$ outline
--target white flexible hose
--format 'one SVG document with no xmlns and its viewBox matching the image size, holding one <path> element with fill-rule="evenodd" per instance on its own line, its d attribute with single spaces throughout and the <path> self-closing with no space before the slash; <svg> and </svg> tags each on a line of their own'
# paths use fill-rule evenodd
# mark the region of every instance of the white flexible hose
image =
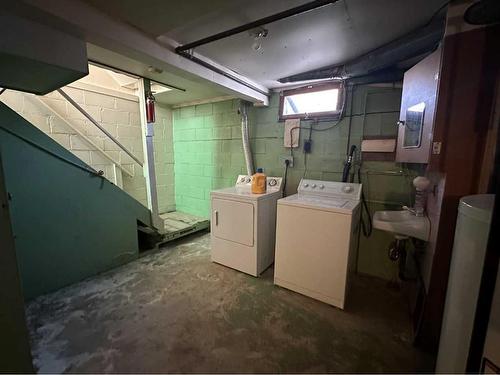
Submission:
<svg viewBox="0 0 500 375">
<path fill-rule="evenodd" d="M 254 169 L 252 155 L 249 140 L 248 122 L 248 118 L 246 104 L 242 102 L 240 107 L 241 121 L 242 141 L 245 160 L 247 172 L 246 174 L 250 176 L 254 174 Z"/>
</svg>

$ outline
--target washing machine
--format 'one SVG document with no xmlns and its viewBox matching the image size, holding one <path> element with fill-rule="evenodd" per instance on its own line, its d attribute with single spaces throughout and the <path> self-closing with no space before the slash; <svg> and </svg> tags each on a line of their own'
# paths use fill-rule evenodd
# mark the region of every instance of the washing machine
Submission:
<svg viewBox="0 0 500 375">
<path fill-rule="evenodd" d="M 277 211 L 276 245 L 274 283 L 283 287 L 343 309 L 349 288 L 350 275 L 354 272 L 359 231 L 361 184 L 302 179 L 299 185 L 297 194 L 278 200 Z"/>
<path fill-rule="evenodd" d="M 235 186 L 218 190 L 211 191 L 211 257 L 212 261 L 254 276 L 258 276 L 274 262 L 274 254 L 276 222 L 276 210 L 277 200 L 282 197 L 282 179 L 278 177 L 267 177 L 266 193 L 254 195 L 251 191 L 251 176 L 240 175 L 237 179 Z"/>
</svg>

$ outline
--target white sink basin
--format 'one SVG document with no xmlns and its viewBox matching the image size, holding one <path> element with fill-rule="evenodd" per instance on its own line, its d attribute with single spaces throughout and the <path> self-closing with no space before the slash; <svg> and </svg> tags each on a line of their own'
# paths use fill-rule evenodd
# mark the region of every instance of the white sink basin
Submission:
<svg viewBox="0 0 500 375">
<path fill-rule="evenodd" d="M 430 232 L 430 224 L 429 220 L 426 216 L 418 217 L 406 210 L 402 210 L 400 211 L 378 211 L 374 213 L 373 220 L 373 227 L 377 229 L 393 233 L 397 235 L 410 236 L 424 241 L 428 241 Z"/>
</svg>

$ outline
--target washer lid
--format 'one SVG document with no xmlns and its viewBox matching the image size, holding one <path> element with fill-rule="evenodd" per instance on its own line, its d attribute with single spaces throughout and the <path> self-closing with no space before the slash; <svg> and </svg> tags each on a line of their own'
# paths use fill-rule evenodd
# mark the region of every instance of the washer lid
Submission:
<svg viewBox="0 0 500 375">
<path fill-rule="evenodd" d="M 317 209 L 340 213 L 345 214 L 351 214 L 356 208 L 359 204 L 359 200 L 348 200 L 340 198 L 329 198 L 313 196 L 295 194 L 278 200 L 278 204 L 292 205 L 295 206 L 313 209 Z"/>
<path fill-rule="evenodd" d="M 465 196 L 460 199 L 459 212 L 467 216 L 472 218 L 486 223 L 490 223 L 492 215 L 495 198 L 495 194 L 480 194 L 474 195 Z"/>
</svg>

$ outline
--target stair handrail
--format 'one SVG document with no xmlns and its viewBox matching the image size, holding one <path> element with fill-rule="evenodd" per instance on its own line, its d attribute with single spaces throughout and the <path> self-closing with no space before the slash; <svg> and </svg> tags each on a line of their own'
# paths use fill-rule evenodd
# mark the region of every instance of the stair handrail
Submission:
<svg viewBox="0 0 500 375">
<path fill-rule="evenodd" d="M 99 152 L 107 159 L 113 164 L 114 164 L 124 172 L 128 177 L 133 177 L 133 173 L 131 173 L 128 169 L 123 166 L 116 160 L 105 152 L 102 148 L 89 138 L 84 133 L 74 126 L 65 118 L 54 108 L 45 102 L 41 96 L 35 96 L 42 105 L 43 105 L 48 109 L 54 114 L 70 128 L 75 132 Z"/>
<path fill-rule="evenodd" d="M 77 103 L 66 93 L 60 88 L 56 90 L 71 104 L 83 115 L 98 128 L 107 136 L 121 149 L 128 155 L 138 164 L 143 168 L 143 163 L 134 155 L 122 144 L 110 133 L 102 126 L 84 109 Z"/>
</svg>

